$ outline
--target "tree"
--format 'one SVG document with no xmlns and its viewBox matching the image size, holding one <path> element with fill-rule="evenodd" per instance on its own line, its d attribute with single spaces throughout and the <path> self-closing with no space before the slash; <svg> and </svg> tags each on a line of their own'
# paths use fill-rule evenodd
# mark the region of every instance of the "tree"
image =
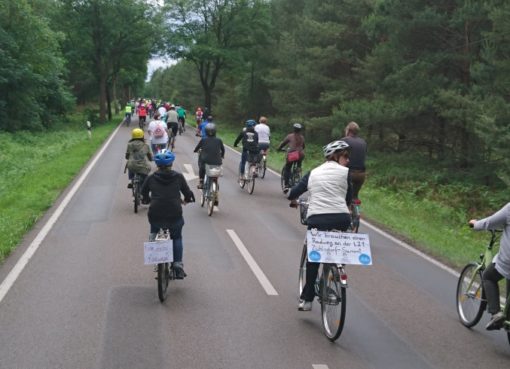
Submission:
<svg viewBox="0 0 510 369">
<path fill-rule="evenodd" d="M 59 47 L 58 40 L 62 36 L 50 29 L 48 20 L 41 14 L 35 15 L 31 6 L 26 0 L 8 0 L 0 3 L 0 129 L 11 130 L 40 128 L 49 126 L 54 116 L 63 113 L 73 101 L 63 81 L 64 63 Z"/>
<path fill-rule="evenodd" d="M 169 0 L 167 10 L 167 20 L 169 28 L 168 39 L 168 52 L 171 57 L 192 62 L 195 66 L 198 73 L 204 94 L 205 106 L 212 110 L 212 94 L 221 71 L 242 61 L 241 51 L 253 45 L 252 35 L 257 34 L 259 30 L 263 31 L 265 23 L 268 19 L 266 12 L 268 8 L 264 1 L 256 0 Z"/>
</svg>

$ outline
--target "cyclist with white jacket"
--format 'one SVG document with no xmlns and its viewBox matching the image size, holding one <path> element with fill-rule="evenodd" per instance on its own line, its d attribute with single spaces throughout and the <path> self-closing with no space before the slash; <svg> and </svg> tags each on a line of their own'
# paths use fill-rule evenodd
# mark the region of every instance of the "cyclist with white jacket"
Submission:
<svg viewBox="0 0 510 369">
<path fill-rule="evenodd" d="M 348 164 L 350 151 L 350 147 L 345 141 L 334 141 L 324 147 L 323 152 L 326 162 L 312 170 L 303 177 L 298 184 L 293 187 L 289 193 L 288 198 L 291 202 L 290 207 L 297 207 L 297 198 L 306 191 L 310 192 L 308 203 L 307 221 L 308 229 L 315 229 L 325 231 L 334 230 L 346 231 L 350 225 L 351 219 L 349 208 L 352 198 L 352 187 L 350 182 Z M 311 310 L 315 292 L 314 286 L 320 263 L 306 262 L 306 282 L 299 300 L 298 310 L 303 311 Z"/>
</svg>

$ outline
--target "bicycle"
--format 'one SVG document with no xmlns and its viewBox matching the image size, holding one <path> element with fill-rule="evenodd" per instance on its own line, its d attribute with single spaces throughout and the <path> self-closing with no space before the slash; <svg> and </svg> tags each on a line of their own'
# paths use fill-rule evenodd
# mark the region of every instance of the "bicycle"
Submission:
<svg viewBox="0 0 510 369">
<path fill-rule="evenodd" d="M 140 115 L 138 120 L 139 122 L 139 128 L 143 130 L 145 124 L 146 118 L 145 116 L 140 117 Z"/>
<path fill-rule="evenodd" d="M 206 173 L 203 186 L 201 200 L 201 206 L 203 207 L 205 203 L 207 203 L 208 215 L 212 216 L 213 211 L 214 207 L 218 205 L 219 192 L 219 186 L 218 179 L 222 174 L 222 167 L 220 166 L 210 165 L 206 164 Z"/>
<path fill-rule="evenodd" d="M 350 228 L 351 232 L 356 233 L 358 233 L 359 228 L 360 224 L 361 214 L 361 200 L 359 199 L 353 199 L 353 200 L 350 206 L 351 216 L 351 223 Z"/>
<path fill-rule="evenodd" d="M 339 338 L 342 332 L 345 323 L 346 307 L 347 274 L 344 265 L 340 264 L 321 263 L 319 269 L 315 283 L 315 294 L 321 307 L 321 319 L 324 333 L 329 340 L 333 342 Z M 300 261 L 299 274 L 299 296 L 301 296 L 304 287 L 306 283 L 306 265 L 308 257 L 307 248 L 307 238 L 305 237 Z M 300 219 L 302 224 L 306 225 L 308 201 L 299 200 Z M 341 231 L 331 230 L 337 233 Z"/>
<path fill-rule="evenodd" d="M 183 135 L 181 134 L 186 131 L 185 125 L 185 121 L 184 118 L 178 118 L 179 127 L 178 129 L 179 135 Z"/>
<path fill-rule="evenodd" d="M 255 179 L 257 175 L 257 170 L 256 163 L 247 161 L 245 165 L 245 171 L 244 176 L 242 176 L 239 180 L 239 184 L 241 188 L 244 188 L 248 183 L 247 189 L 249 193 L 249 194 L 253 194 L 255 185 Z"/>
<path fill-rule="evenodd" d="M 295 185 L 300 181 L 302 175 L 302 171 L 301 167 L 298 163 L 300 162 L 295 160 L 292 164 L 289 177 L 288 186 L 285 183 L 285 169 L 286 165 L 284 165 L 281 171 L 281 187 L 283 192 L 286 193 L 286 189 L 291 188 Z"/>
<path fill-rule="evenodd" d="M 167 296 L 167 292 L 169 281 L 175 279 L 175 270 L 173 269 L 172 264 L 168 262 L 163 262 L 165 263 L 160 263 L 155 266 L 156 277 L 157 283 L 158 297 L 160 302 L 164 302 Z M 158 242 L 166 242 L 170 241 L 170 233 L 168 229 L 160 229 L 158 233 L 153 241 Z"/>
<path fill-rule="evenodd" d="M 125 126 L 129 127 L 131 122 L 131 114 L 126 114 L 124 120 L 124 122 Z"/>
<path fill-rule="evenodd" d="M 493 259 L 493 248 L 498 238 L 500 231 L 490 230 L 491 234 L 491 238 L 489 243 L 486 248 L 485 252 L 480 255 L 480 261 L 473 261 L 467 264 L 463 269 L 459 277 L 456 294 L 456 305 L 459 318 L 461 323 L 468 328 L 475 326 L 481 319 L 483 313 L 487 306 L 487 302 L 482 280 L 482 275 L 485 268 L 489 266 Z M 502 328 L 506 331 L 509 344 L 510 344 L 510 296 L 508 289 L 510 284 L 507 280 L 507 297 L 501 309 L 506 317 L 503 323 Z"/>
</svg>

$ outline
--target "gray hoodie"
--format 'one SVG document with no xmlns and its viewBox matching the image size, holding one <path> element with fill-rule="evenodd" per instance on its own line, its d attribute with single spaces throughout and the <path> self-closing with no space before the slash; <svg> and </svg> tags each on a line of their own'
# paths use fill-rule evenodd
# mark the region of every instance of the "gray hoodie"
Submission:
<svg viewBox="0 0 510 369">
<path fill-rule="evenodd" d="M 496 270 L 507 279 L 510 279 L 510 203 L 507 203 L 504 207 L 489 217 L 476 221 L 473 227 L 476 230 L 504 230 L 500 242 L 500 249 L 492 261 L 495 262 Z"/>
</svg>

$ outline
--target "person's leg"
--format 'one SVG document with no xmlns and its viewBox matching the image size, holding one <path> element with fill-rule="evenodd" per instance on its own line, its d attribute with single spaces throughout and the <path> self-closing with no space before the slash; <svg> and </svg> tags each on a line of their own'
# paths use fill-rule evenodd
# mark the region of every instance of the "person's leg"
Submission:
<svg viewBox="0 0 510 369">
<path fill-rule="evenodd" d="M 159 231 L 160 227 L 154 224 L 150 224 L 150 228 L 149 241 L 151 242 L 155 241 L 157 234 Z"/>
<path fill-rule="evenodd" d="M 351 171 L 351 177 L 353 188 L 353 199 L 357 199 L 359 195 L 359 192 L 365 180 L 365 172 L 357 171 Z"/>
<path fill-rule="evenodd" d="M 492 314 L 492 318 L 486 326 L 486 329 L 489 330 L 499 329 L 505 319 L 503 312 L 501 312 L 500 303 L 499 287 L 498 282 L 504 277 L 495 269 L 495 263 L 491 263 L 482 274 L 483 285 L 488 305 L 488 312 Z"/>
<path fill-rule="evenodd" d="M 205 163 L 200 160 L 199 161 L 199 183 L 198 187 L 199 189 L 203 188 L 204 179 L 206 170 L 205 169 Z"/>
<path fill-rule="evenodd" d="M 293 163 L 291 162 L 286 162 L 285 167 L 284 174 L 284 178 L 285 186 L 288 187 L 289 185 L 289 181 L 291 169 Z"/>
<path fill-rule="evenodd" d="M 183 262 L 183 247 L 182 232 L 182 228 L 184 224 L 184 220 L 182 217 L 170 227 L 170 232 L 173 243 L 173 260 L 172 266 L 175 272 L 176 279 L 182 279 L 187 275 L 184 271 Z"/>
<path fill-rule="evenodd" d="M 312 302 L 315 296 L 315 282 L 317 278 L 318 270 L 321 263 L 313 263 L 306 261 L 306 282 L 300 297 L 302 301 L 303 300 L 307 302 Z"/>
<path fill-rule="evenodd" d="M 243 150 L 241 156 L 241 160 L 239 168 L 239 172 L 240 176 L 243 176 L 244 174 L 245 166 L 247 158 L 247 151 L 245 150 Z"/>
</svg>

